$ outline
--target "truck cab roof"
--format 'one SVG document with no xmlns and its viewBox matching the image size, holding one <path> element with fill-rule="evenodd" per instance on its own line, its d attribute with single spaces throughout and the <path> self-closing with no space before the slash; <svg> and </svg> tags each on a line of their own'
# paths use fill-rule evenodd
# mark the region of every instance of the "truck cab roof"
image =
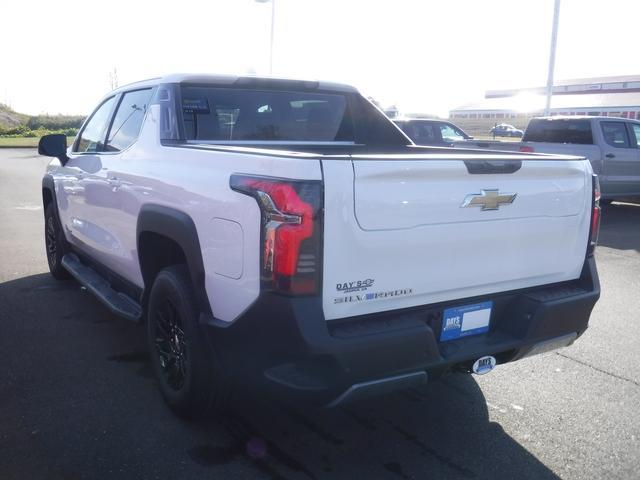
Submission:
<svg viewBox="0 0 640 480">
<path fill-rule="evenodd" d="M 640 123 L 638 120 L 629 118 L 619 117 L 602 116 L 596 115 L 556 115 L 552 116 L 546 116 L 536 117 L 531 120 L 542 120 L 550 121 L 573 120 L 603 120 L 607 121 L 616 120 L 621 120 L 631 122 Z"/>
<path fill-rule="evenodd" d="M 171 74 L 131 83 L 120 87 L 109 93 L 110 95 L 137 88 L 141 88 L 165 84 L 179 84 L 183 83 L 194 84 L 206 84 L 232 86 L 240 86 L 244 85 L 248 87 L 261 86 L 273 88 L 278 88 L 295 87 L 296 89 L 315 90 L 323 90 L 341 92 L 357 92 L 356 88 L 346 84 L 317 80 L 285 78 L 270 76 L 240 75 L 209 74 L 187 73 L 175 73 Z"/>
</svg>

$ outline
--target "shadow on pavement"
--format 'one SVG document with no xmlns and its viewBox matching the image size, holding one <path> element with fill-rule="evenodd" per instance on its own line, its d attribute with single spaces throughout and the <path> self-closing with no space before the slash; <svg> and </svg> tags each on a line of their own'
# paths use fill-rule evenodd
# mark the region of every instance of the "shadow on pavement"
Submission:
<svg viewBox="0 0 640 480">
<path fill-rule="evenodd" d="M 272 478 L 289 478 L 288 473 L 292 471 L 307 479 L 395 478 L 404 479 L 439 478 L 508 478 L 531 479 L 558 478 L 544 465 L 507 434 L 499 424 L 490 421 L 484 396 L 472 376 L 453 375 L 445 379 L 434 382 L 422 389 L 414 389 L 364 401 L 336 410 L 306 410 L 271 402 L 251 402 L 244 398 L 229 417 L 210 426 L 213 431 L 221 427 L 227 429 L 235 442 L 225 446 L 239 456 L 251 457 L 254 465 Z M 201 464 L 215 466 L 220 458 L 218 446 L 204 444 L 189 450 L 190 455 Z"/>
<path fill-rule="evenodd" d="M 609 205 L 603 205 L 599 239 L 599 245 L 622 250 L 632 250 L 640 251 L 640 202 L 634 203 L 628 203 L 616 202 Z"/>
<path fill-rule="evenodd" d="M 230 414 L 204 422 L 187 423 L 175 418 L 163 404 L 150 371 L 143 328 L 112 316 L 74 282 L 55 282 L 47 273 L 0 283 L 0 349 L 5 357 L 0 364 L 0 426 L 1 478 L 196 478 L 341 479 L 506 478 L 534 479 L 557 478 L 549 469 L 489 418 L 485 397 L 472 376 L 453 375 L 420 389 L 414 389 L 332 410 L 306 410 L 263 399 L 254 394 L 236 401 Z"/>
</svg>

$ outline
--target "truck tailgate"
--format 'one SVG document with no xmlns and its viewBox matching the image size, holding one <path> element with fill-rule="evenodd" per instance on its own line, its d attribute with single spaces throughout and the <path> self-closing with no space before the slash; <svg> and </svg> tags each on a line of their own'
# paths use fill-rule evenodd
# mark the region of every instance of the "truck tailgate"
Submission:
<svg viewBox="0 0 640 480">
<path fill-rule="evenodd" d="M 600 175 L 602 172 L 602 151 L 598 145 L 567 144 L 559 143 L 537 142 L 524 142 L 520 144 L 530 148 L 532 152 L 537 153 L 578 156 L 586 158 L 591 162 L 592 168 L 596 174 Z"/>
<path fill-rule="evenodd" d="M 579 278 L 584 261 L 589 231 L 591 200 L 591 170 L 587 161 L 556 158 L 514 160 L 488 163 L 477 157 L 464 161 L 458 158 L 423 156 L 390 158 L 370 157 L 353 157 L 351 161 L 323 160 L 325 191 L 323 305 L 326 319 L 330 320 L 559 282 Z M 515 164 L 521 168 L 494 169 L 495 165 Z"/>
</svg>

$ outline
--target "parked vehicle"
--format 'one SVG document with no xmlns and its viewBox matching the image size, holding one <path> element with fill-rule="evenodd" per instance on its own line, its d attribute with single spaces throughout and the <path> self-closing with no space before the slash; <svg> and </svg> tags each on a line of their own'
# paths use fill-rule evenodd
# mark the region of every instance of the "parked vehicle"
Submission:
<svg viewBox="0 0 640 480">
<path fill-rule="evenodd" d="M 46 251 L 51 274 L 58 279 L 72 275 L 114 313 L 146 325 L 152 365 L 164 398 L 175 412 L 188 418 L 222 406 L 237 383 L 333 407 L 369 395 L 422 384 L 449 370 L 484 374 L 500 364 L 570 344 L 586 330 L 590 313 L 600 294 L 594 255 L 599 215 L 597 178 L 586 160 L 572 157 L 490 153 L 416 146 L 353 87 L 329 83 L 246 77 L 174 75 L 126 86 L 108 94 L 85 123 L 70 149 L 63 135 L 43 136 L 38 151 L 53 158 L 43 179 Z"/>
<path fill-rule="evenodd" d="M 493 134 L 494 136 L 511 137 L 523 137 L 523 131 L 509 124 L 502 123 L 495 126 L 490 129 L 490 134 Z"/>
<path fill-rule="evenodd" d="M 593 170 L 599 177 L 603 200 L 608 201 L 630 197 L 640 196 L 640 122 L 636 120 L 620 118 L 596 116 L 554 116 L 534 118 L 530 121 L 525 132 L 522 142 L 487 142 L 471 141 L 466 144 L 470 147 L 531 152 L 575 155 L 589 159 Z"/>
<path fill-rule="evenodd" d="M 435 146 L 453 146 L 457 142 L 474 139 L 461 129 L 452 123 L 447 121 L 432 119 L 399 118 L 401 119 L 393 119 L 393 121 L 416 145 Z"/>
</svg>

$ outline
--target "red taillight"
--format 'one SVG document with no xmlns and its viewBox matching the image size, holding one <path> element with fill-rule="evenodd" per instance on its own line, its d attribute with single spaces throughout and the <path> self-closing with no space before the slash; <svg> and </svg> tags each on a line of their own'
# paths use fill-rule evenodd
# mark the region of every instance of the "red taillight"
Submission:
<svg viewBox="0 0 640 480">
<path fill-rule="evenodd" d="M 524 145 L 522 146 L 520 146 L 519 151 L 525 153 L 532 153 L 534 152 L 534 148 L 532 146 Z"/>
<path fill-rule="evenodd" d="M 592 209 L 590 231 L 587 255 L 593 255 L 598 240 L 601 211 L 600 204 L 601 194 L 598 176 L 594 174 L 592 177 L 592 189 L 593 193 L 592 200 Z"/>
<path fill-rule="evenodd" d="M 260 208 L 262 216 L 262 234 L 261 273 L 263 284 L 267 287 L 284 293 L 295 294 L 310 294 L 317 293 L 319 285 L 320 237 L 320 227 L 319 216 L 321 204 L 321 183 L 317 181 L 302 181 L 238 175 L 231 175 L 230 184 L 232 189 L 255 198 Z"/>
</svg>

